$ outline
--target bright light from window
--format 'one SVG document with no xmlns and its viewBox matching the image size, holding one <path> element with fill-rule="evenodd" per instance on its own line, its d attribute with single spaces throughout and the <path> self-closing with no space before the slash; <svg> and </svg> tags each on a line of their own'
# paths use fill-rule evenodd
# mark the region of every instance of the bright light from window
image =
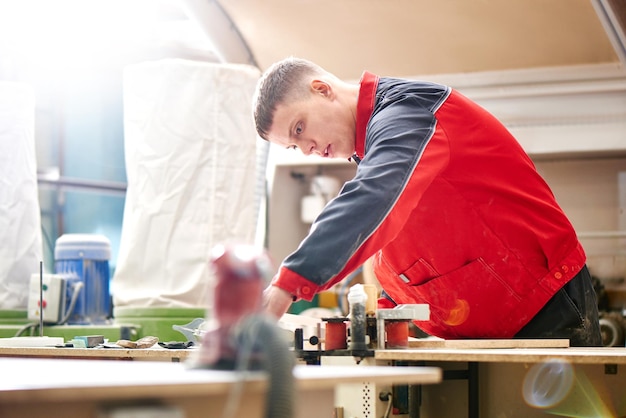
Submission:
<svg viewBox="0 0 626 418">
<path fill-rule="evenodd" d="M 137 51 L 139 47 L 163 40 L 163 36 L 178 36 L 172 32 L 173 25 L 164 31 L 163 9 L 170 12 L 180 9 L 176 0 L 0 0 L 0 67 L 10 65 L 5 62 L 9 57 L 33 68 L 39 73 L 47 71 L 59 71 L 66 72 L 110 64 Z M 181 11 L 178 23 L 184 23 Z M 201 38 L 202 34 L 198 31 L 197 37 Z M 210 50 L 210 44 L 205 49 Z"/>
</svg>

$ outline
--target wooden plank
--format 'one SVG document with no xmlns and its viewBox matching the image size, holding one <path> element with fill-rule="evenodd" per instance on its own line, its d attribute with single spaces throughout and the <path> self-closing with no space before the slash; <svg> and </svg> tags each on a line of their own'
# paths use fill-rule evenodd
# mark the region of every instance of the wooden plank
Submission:
<svg viewBox="0 0 626 418">
<path fill-rule="evenodd" d="M 445 348 L 472 349 L 483 348 L 487 349 L 500 348 L 565 348 L 569 347 L 569 339 L 482 339 L 460 340 L 449 340 L 425 338 L 423 339 L 411 339 L 409 342 L 409 348 Z"/>
<path fill-rule="evenodd" d="M 266 374 L 262 372 L 239 372 L 202 369 L 191 369 L 183 363 L 159 362 L 135 362 L 99 360 L 0 358 L 0 371 L 11 378 L 0 379 L 0 406 L 5 403 L 76 400 L 114 400 L 219 395 L 227 395 L 234 385 L 244 382 L 241 391 L 262 392 L 266 390 Z M 433 384 L 441 381 L 441 369 L 434 367 L 348 366 L 314 366 L 296 365 L 293 370 L 297 390 L 302 391 L 334 389 L 337 384 L 369 382 L 379 384 Z"/>
<path fill-rule="evenodd" d="M 147 408 L 168 406 L 174 415 L 191 418 L 216 417 L 220 416 L 261 418 L 265 405 L 268 385 L 267 374 L 263 372 L 244 372 L 192 369 L 182 363 L 120 361 L 48 359 L 0 358 L 0 369 L 4 378 L 0 380 L 0 416 L 63 418 L 69 416 L 76 418 L 92 418 L 106 412 L 122 410 L 126 406 L 142 407 L 143 416 L 148 416 Z M 314 366 L 296 365 L 293 370 L 296 408 L 294 418 L 307 418 L 330 417 L 333 413 L 336 386 L 344 383 L 361 385 L 432 384 L 442 382 L 442 370 L 435 367 L 343 366 Z M 232 400 L 237 409 L 225 414 Z"/>
<path fill-rule="evenodd" d="M 105 348 L 67 348 L 45 347 L 26 347 L 22 348 L 14 347 L 0 347 L 0 357 L 31 357 L 54 358 L 115 359 L 134 359 L 162 361 L 183 360 L 189 357 L 198 348 L 182 349 L 167 349 L 158 346 L 147 349 Z"/>
<path fill-rule="evenodd" d="M 536 363 L 560 359 L 565 360 L 573 364 L 626 364 L 626 348 L 619 347 L 571 347 L 569 348 L 511 348 L 499 349 L 495 348 L 489 349 L 482 348 L 478 349 L 472 348 L 418 348 L 383 350 L 376 350 L 375 355 L 376 360 L 442 361 L 481 362 L 494 363 L 498 362 L 509 363 Z"/>
</svg>

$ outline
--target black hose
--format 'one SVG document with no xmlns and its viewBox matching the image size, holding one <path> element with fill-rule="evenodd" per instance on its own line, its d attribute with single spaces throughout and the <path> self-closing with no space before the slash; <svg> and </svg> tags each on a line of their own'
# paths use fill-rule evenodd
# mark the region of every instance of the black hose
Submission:
<svg viewBox="0 0 626 418">
<path fill-rule="evenodd" d="M 268 385 L 265 418 L 294 418 L 295 388 L 293 370 L 295 363 L 295 354 L 289 349 L 290 343 L 276 323 L 274 319 L 260 313 L 242 318 L 229 332 L 229 339 L 222 348 L 222 357 L 211 363 L 202 363 L 201 356 L 189 360 L 188 365 L 193 369 L 231 370 L 238 372 L 241 377 L 233 387 L 226 402 L 222 417 L 227 418 L 233 417 L 241 400 L 242 392 L 245 381 L 246 371 L 265 371 L 268 375 Z M 228 346 L 231 350 L 224 350 Z"/>
<path fill-rule="evenodd" d="M 289 349 L 287 340 L 274 320 L 268 318 L 264 315 L 246 317 L 241 323 L 238 334 L 241 350 L 239 358 L 243 364 L 238 364 L 248 369 L 254 369 L 258 367 L 269 374 L 269 385 L 267 397 L 265 418 L 292 418 L 294 414 L 295 387 L 293 373 L 293 369 L 295 362 L 295 357 Z M 246 361 L 246 351 L 250 354 L 250 361 Z"/>
</svg>

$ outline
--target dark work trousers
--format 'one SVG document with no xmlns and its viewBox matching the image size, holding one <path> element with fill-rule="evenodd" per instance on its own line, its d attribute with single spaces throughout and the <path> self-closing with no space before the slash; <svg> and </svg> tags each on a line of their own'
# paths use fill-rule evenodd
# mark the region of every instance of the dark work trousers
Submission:
<svg viewBox="0 0 626 418">
<path fill-rule="evenodd" d="M 553 296 L 536 316 L 516 334 L 514 338 L 524 339 L 540 339 L 544 338 L 563 339 L 570 339 L 570 346 L 602 346 L 602 339 L 600 331 L 597 300 L 588 269 L 585 265 L 580 272 Z"/>
</svg>

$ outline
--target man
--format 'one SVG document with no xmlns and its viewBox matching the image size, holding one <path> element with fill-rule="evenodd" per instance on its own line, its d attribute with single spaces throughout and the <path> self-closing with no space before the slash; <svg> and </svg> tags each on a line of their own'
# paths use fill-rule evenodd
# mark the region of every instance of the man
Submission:
<svg viewBox="0 0 626 418">
<path fill-rule="evenodd" d="M 259 81 L 253 105 L 257 133 L 263 138 L 282 147 L 299 149 L 305 154 L 333 158 L 353 158 L 358 164 L 356 175 L 324 209 L 297 250 L 284 260 L 278 273 L 265 292 L 266 310 L 279 318 L 296 298 L 311 300 L 315 294 L 334 285 L 374 255 L 374 272 L 384 290 L 378 306 L 387 307 L 405 303 L 428 303 L 431 311 L 431 320 L 415 322 L 425 333 L 448 339 L 473 338 L 569 338 L 572 346 L 601 346 L 596 298 L 586 266 L 586 257 L 573 228 L 548 187 L 521 146 L 496 118 L 452 88 L 428 82 L 379 77 L 365 71 L 359 84 L 348 84 L 310 61 L 290 57 L 271 66 Z"/>
</svg>

